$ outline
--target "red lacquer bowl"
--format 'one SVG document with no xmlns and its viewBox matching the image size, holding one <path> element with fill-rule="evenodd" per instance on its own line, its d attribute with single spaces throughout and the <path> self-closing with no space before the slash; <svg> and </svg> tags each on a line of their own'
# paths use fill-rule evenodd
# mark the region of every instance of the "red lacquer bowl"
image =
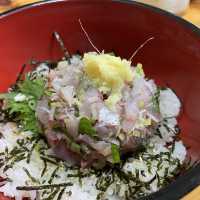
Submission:
<svg viewBox="0 0 200 200">
<path fill-rule="evenodd" d="M 22 64 L 26 63 L 32 58 L 39 60 L 60 58 L 62 54 L 52 35 L 53 31 L 58 31 L 64 39 L 65 44 L 70 53 L 74 53 L 78 50 L 82 52 L 93 50 L 82 31 L 78 19 L 80 19 L 95 45 L 101 50 L 107 52 L 114 51 L 122 57 L 129 58 L 136 48 L 142 44 L 147 39 L 151 37 L 156 37 L 142 49 L 133 60 L 134 63 L 140 62 L 143 63 L 145 71 L 148 77 L 155 79 L 158 83 L 164 86 L 168 85 L 175 90 L 183 104 L 182 113 L 179 119 L 182 139 L 189 148 L 191 156 L 195 159 L 200 156 L 200 54 L 200 30 L 191 24 L 164 11 L 148 6 L 129 1 L 91 0 L 60 0 L 58 1 L 47 1 L 26 6 L 22 8 L 5 13 L 0 16 L 0 91 L 5 91 L 10 84 L 14 82 Z"/>
</svg>

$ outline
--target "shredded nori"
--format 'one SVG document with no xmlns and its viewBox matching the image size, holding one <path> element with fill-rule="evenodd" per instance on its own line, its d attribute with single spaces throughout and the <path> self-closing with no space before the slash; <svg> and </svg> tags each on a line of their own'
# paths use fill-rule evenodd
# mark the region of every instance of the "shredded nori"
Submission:
<svg viewBox="0 0 200 200">
<path fill-rule="evenodd" d="M 52 164 L 57 165 L 57 162 L 56 161 L 45 156 L 41 156 L 43 155 L 39 156 L 41 157 L 41 159 L 47 162 Z"/>
<path fill-rule="evenodd" d="M 30 174 L 30 173 L 24 166 L 23 169 L 27 175 L 31 180 L 32 182 L 37 183 L 39 182 Z"/>
<path fill-rule="evenodd" d="M 57 175 L 56 174 L 59 169 L 59 165 L 58 168 L 57 166 L 51 175 L 49 180 L 48 181 L 49 184 L 51 184 L 53 180 Z"/>
<path fill-rule="evenodd" d="M 73 183 L 69 182 L 66 183 L 54 184 L 41 185 L 35 186 L 17 186 L 16 188 L 17 190 L 32 191 L 42 190 L 54 188 L 67 187 L 73 186 Z"/>
<path fill-rule="evenodd" d="M 61 200 L 63 195 L 65 191 L 65 188 L 63 188 L 59 193 L 57 199 L 57 200 Z"/>
<path fill-rule="evenodd" d="M 44 160 L 43 159 L 44 167 L 41 173 L 41 176 L 42 178 L 45 173 L 47 169 L 47 162 Z"/>
<path fill-rule="evenodd" d="M 34 149 L 40 140 L 40 138 L 36 139 L 36 140 L 33 144 L 29 152 L 28 151 L 27 159 L 27 163 L 30 163 L 31 156 L 33 152 Z"/>
<path fill-rule="evenodd" d="M 57 188 L 53 189 L 53 191 L 45 198 L 42 199 L 44 200 L 53 200 L 57 194 L 59 192 L 60 188 Z"/>
</svg>

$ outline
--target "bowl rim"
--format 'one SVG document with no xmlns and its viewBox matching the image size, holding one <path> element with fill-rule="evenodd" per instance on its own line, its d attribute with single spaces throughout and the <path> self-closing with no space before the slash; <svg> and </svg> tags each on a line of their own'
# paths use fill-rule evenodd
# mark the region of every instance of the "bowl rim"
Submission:
<svg viewBox="0 0 200 200">
<path fill-rule="evenodd" d="M 145 9 L 149 10 L 158 14 L 163 15 L 174 20 L 184 27 L 188 29 L 198 36 L 199 38 L 200 36 L 200 28 L 186 20 L 174 14 L 159 8 L 149 5 L 130 0 L 111 0 L 107 1 L 101 0 L 92 0 L 94 1 L 88 0 L 75 0 L 77 1 L 69 0 L 42 0 L 35 2 L 26 4 L 19 7 L 13 8 L 4 12 L 0 13 L 0 22 L 1 24 L 1 20 L 13 14 L 15 14 L 34 8 L 34 7 L 43 6 L 56 3 L 62 2 L 71 3 L 86 3 L 86 2 L 91 4 L 100 3 L 103 1 L 106 3 L 115 3 L 127 4 L 131 6 L 135 6 L 144 8 Z M 174 181 L 165 187 L 160 189 L 160 190 L 138 200 L 178 200 L 192 190 L 199 185 L 200 185 L 200 162 L 198 162 L 198 164 L 194 167 L 186 172 L 184 175 L 179 177 Z"/>
<path fill-rule="evenodd" d="M 145 9 L 150 10 L 157 13 L 168 17 L 171 18 L 185 27 L 188 28 L 199 35 L 197 36 L 200 36 L 200 27 L 199 27 L 195 25 L 183 18 L 170 12 L 160 8 L 150 5 L 132 0 L 92 0 L 94 1 L 88 0 L 74 0 L 76 1 L 70 0 L 39 0 L 39 1 L 31 3 L 26 4 L 21 6 L 10 9 L 1 13 L 0 14 L 0 20 L 3 19 L 3 18 L 22 11 L 30 9 L 34 7 L 42 6 L 47 4 L 51 4 L 59 2 L 66 2 L 73 3 L 71 2 L 78 3 L 86 3 L 86 2 L 91 4 L 96 3 L 102 3 L 103 1 L 109 3 L 111 2 L 116 3 L 126 4 L 133 5 L 137 6 L 142 7 Z"/>
</svg>

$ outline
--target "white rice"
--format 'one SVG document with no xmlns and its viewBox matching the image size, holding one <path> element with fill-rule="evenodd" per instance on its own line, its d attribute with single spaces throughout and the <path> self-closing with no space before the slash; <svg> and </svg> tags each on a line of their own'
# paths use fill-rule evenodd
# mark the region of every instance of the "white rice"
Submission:
<svg viewBox="0 0 200 200">
<path fill-rule="evenodd" d="M 178 116 L 181 106 L 181 104 L 175 93 L 170 89 L 168 88 L 169 89 L 161 90 L 160 91 L 159 104 L 161 115 L 164 117 L 174 117 Z"/>
<path fill-rule="evenodd" d="M 73 183 L 73 186 L 66 187 L 65 191 L 60 200 L 79 200 L 77 199 L 86 200 L 95 200 L 101 192 L 95 187 L 98 180 L 95 174 L 82 178 L 80 183 L 78 177 L 69 177 L 69 174 L 77 174 L 77 170 L 66 169 L 66 163 L 60 161 L 56 164 L 47 163 L 47 167 L 43 176 L 41 175 L 44 168 L 44 162 L 41 158 L 41 153 L 37 150 L 42 147 L 47 147 L 43 141 L 40 141 L 34 149 L 30 159 L 30 163 L 25 159 L 14 163 L 13 166 L 4 172 L 3 170 L 7 164 L 13 160 L 6 161 L 0 169 L 0 176 L 10 180 L 0 187 L 0 192 L 3 192 L 5 196 L 12 197 L 18 200 L 22 200 L 23 197 L 28 197 L 32 200 L 36 198 L 46 198 L 49 196 L 41 191 L 20 191 L 15 188 L 19 186 L 33 186 L 49 184 L 53 172 L 56 170 L 56 175 L 50 184 L 57 184 L 69 182 Z M 142 188 L 143 194 L 148 194 L 156 191 L 160 189 L 158 182 L 162 182 L 166 176 L 173 177 L 173 173 L 176 169 L 178 165 L 184 162 L 186 155 L 186 149 L 181 141 L 175 141 L 174 144 L 167 148 L 165 146 L 167 142 L 173 141 L 174 133 L 177 122 L 175 118 L 168 118 L 165 122 L 170 129 L 170 132 L 161 122 L 160 131 L 160 136 L 156 135 L 151 139 L 145 152 L 140 153 L 138 158 L 131 157 L 123 166 L 123 172 L 137 176 L 140 181 L 147 183 L 150 181 L 149 188 Z M 20 139 L 24 139 L 24 141 L 29 141 L 32 136 L 32 132 L 20 132 L 14 123 L 7 123 L 5 124 L 0 124 L 0 131 L 3 136 L 0 140 L 0 152 L 4 152 L 8 151 L 10 153 L 17 145 L 17 141 Z M 160 96 L 160 110 L 163 117 L 173 117 L 177 116 L 180 110 L 180 103 L 177 97 L 170 89 L 161 91 Z M 100 200 L 125 200 L 125 194 L 128 189 L 126 183 L 115 177 L 115 180 L 101 196 Z M 159 159 L 155 159 L 151 161 L 151 165 L 149 168 L 149 157 L 158 155 Z M 30 150 L 33 144 L 30 142 L 25 146 Z M 57 199 L 61 191 L 58 191 L 52 199 Z M 45 155 L 49 155 L 49 150 L 47 149 L 43 151 Z M 25 171 L 26 169 L 34 179 L 30 178 Z M 5 154 L 1 158 L 5 161 L 7 155 Z M 173 151 L 170 157 L 168 156 L 173 147 Z M 105 173 L 102 175 L 106 177 L 110 175 Z M 87 169 L 82 172 L 87 173 Z M 49 188 L 46 192 L 50 192 Z M 27 154 L 28 150 L 24 153 Z"/>
</svg>

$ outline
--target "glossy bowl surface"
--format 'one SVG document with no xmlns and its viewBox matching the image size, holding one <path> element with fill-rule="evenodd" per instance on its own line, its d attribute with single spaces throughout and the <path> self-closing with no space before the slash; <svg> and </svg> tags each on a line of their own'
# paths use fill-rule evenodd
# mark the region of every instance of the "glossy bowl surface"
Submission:
<svg viewBox="0 0 200 200">
<path fill-rule="evenodd" d="M 17 74 L 24 63 L 28 63 L 32 57 L 37 60 L 54 59 L 60 58 L 63 55 L 51 33 L 55 31 L 59 32 L 63 38 L 66 46 L 71 54 L 77 51 L 84 52 L 94 50 L 89 43 L 82 31 L 78 20 L 80 19 L 95 45 L 101 50 L 107 52 L 114 51 L 122 57 L 129 58 L 134 51 L 139 46 L 146 40 L 151 37 L 155 38 L 142 49 L 134 58 L 133 63 L 141 62 L 147 75 L 163 86 L 169 86 L 174 89 L 181 100 L 183 105 L 181 115 L 179 118 L 182 139 L 187 146 L 193 158 L 198 158 L 200 155 L 200 57 L 200 30 L 191 24 L 173 15 L 158 9 L 129 1 L 91 0 L 62 0 L 58 1 L 47 1 L 34 4 L 0 15 L 0 91 L 5 91 L 11 83 L 15 81 Z"/>
</svg>

